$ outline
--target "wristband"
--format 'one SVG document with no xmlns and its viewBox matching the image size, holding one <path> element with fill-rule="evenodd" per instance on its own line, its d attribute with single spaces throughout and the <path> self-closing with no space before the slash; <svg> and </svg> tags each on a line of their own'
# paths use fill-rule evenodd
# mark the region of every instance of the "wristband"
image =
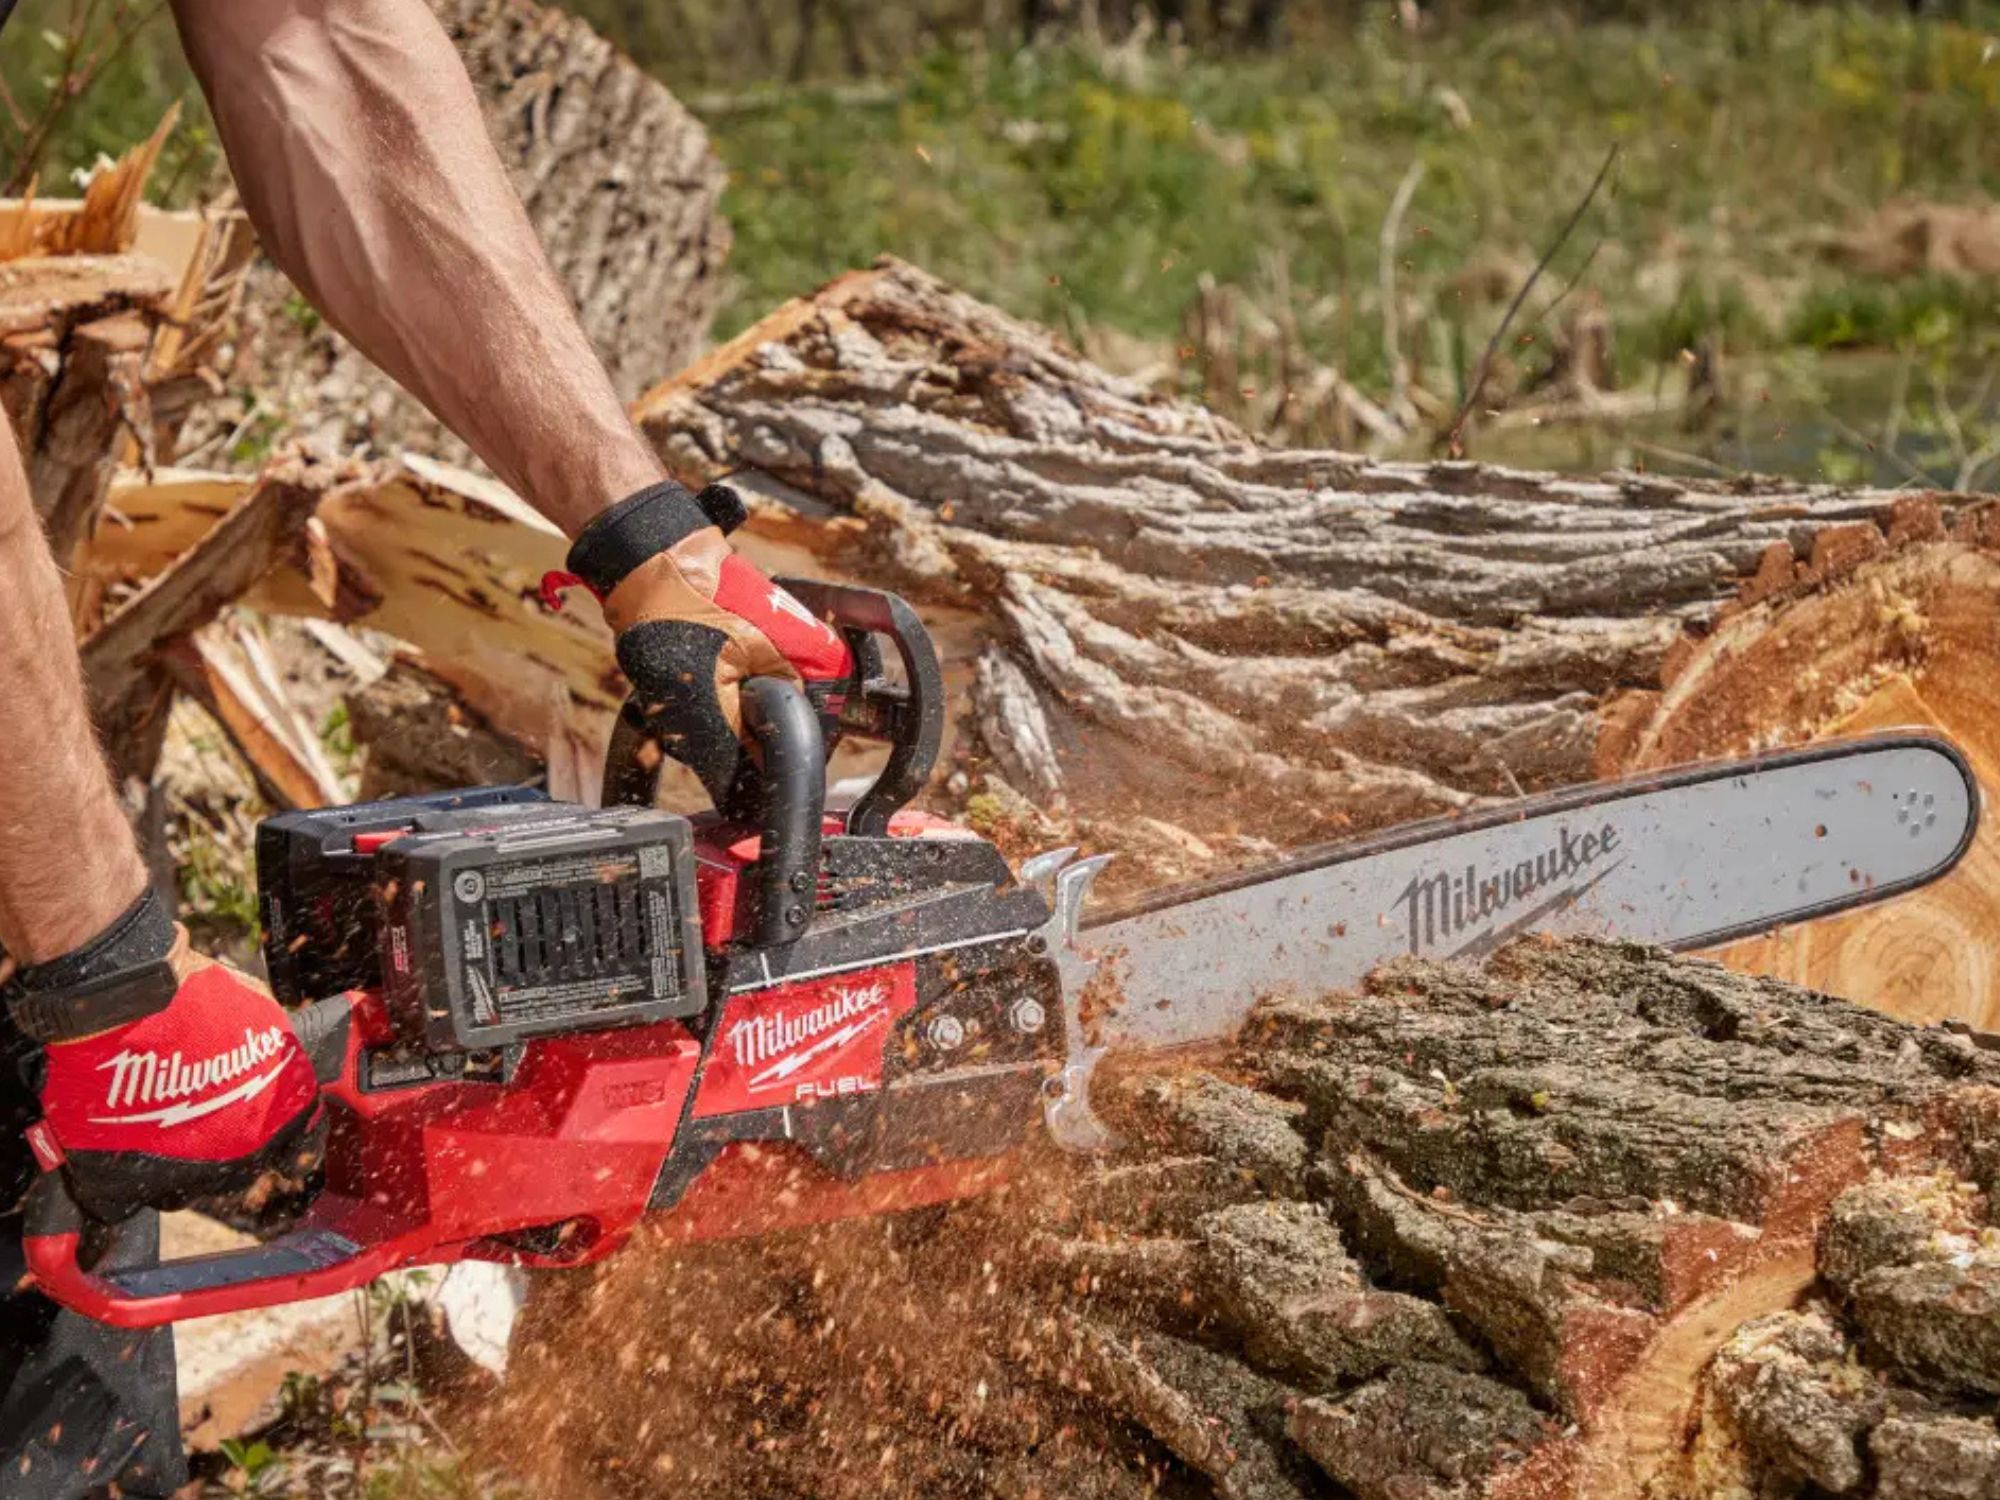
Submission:
<svg viewBox="0 0 2000 1500">
<path fill-rule="evenodd" d="M 167 959 L 175 941 L 173 918 L 155 892 L 149 888 L 106 930 L 80 948 L 52 960 L 20 969 L 6 991 L 7 1005 L 17 1027 L 30 1038 L 44 1043 L 77 1039 L 135 1021 L 165 1008 L 178 990 L 178 978 Z"/>
<path fill-rule="evenodd" d="M 704 528 L 715 525 L 726 537 L 747 519 L 747 508 L 735 488 L 714 482 L 696 494 L 670 479 L 647 488 L 608 508 L 592 521 L 576 539 L 567 558 L 568 575 L 591 588 L 601 598 L 610 593 L 633 570 Z"/>
</svg>

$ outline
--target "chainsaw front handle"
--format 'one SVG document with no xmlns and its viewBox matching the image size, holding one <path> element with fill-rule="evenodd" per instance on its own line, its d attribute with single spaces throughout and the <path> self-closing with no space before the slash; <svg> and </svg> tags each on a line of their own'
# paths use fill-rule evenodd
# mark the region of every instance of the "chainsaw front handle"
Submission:
<svg viewBox="0 0 2000 1500">
<path fill-rule="evenodd" d="M 403 1264 L 405 1227 L 394 1226 L 359 1200 L 323 1193 L 302 1223 L 278 1238 L 245 1248 L 105 1273 L 85 1269 L 80 1261 L 88 1222 L 68 1192 L 59 1166 L 44 1169 L 29 1189 L 24 1205 L 24 1255 L 36 1287 L 56 1302 L 98 1322 L 121 1328 L 150 1328 L 186 1319 L 264 1307 L 352 1290 Z"/>
<path fill-rule="evenodd" d="M 925 787 L 941 752 L 946 703 L 942 671 L 929 632 L 908 602 L 885 591 L 793 578 L 775 580 L 814 614 L 842 631 L 856 666 L 850 680 L 803 689 L 783 678 L 755 677 L 742 683 L 743 726 L 759 748 L 758 762 L 747 767 L 720 813 L 759 832 L 758 909 L 748 934 L 757 947 L 783 946 L 806 934 L 815 908 L 825 807 L 827 761 L 842 738 L 887 744 L 891 752 L 883 770 L 845 816 L 844 832 L 852 836 L 887 837 L 890 819 Z M 663 763 L 643 706 L 636 697 L 626 700 L 608 745 L 601 800 L 605 806 L 653 805 Z M 883 641 L 896 649 L 903 681 L 892 681 L 884 671 Z"/>
<path fill-rule="evenodd" d="M 349 1197 L 323 1192 L 300 1223 L 280 1237 L 236 1250 L 102 1273 L 84 1268 L 83 1254 L 91 1222 L 70 1194 L 64 1177 L 62 1152 L 41 1122 L 29 1129 L 29 1141 L 40 1169 L 23 1202 L 23 1244 L 28 1269 L 37 1286 L 52 1299 L 101 1323 L 124 1328 L 154 1327 L 187 1318 L 238 1311 L 351 1290 L 406 1262 L 407 1242 L 421 1226 L 394 1223 L 386 1211 Z M 322 1086 L 339 1081 L 345 1067 L 352 1014 L 349 997 L 340 994 L 287 1013 Z"/>
</svg>

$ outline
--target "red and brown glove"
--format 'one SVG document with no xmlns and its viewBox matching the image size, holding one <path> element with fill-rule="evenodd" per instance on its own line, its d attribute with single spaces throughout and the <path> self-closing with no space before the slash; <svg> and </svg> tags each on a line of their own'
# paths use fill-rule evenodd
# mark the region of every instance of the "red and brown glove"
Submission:
<svg viewBox="0 0 2000 1500">
<path fill-rule="evenodd" d="M 41 1047 L 39 1154 L 57 1148 L 72 1196 L 90 1217 L 115 1223 L 141 1208 L 173 1208 L 230 1195 L 254 1209 L 274 1192 L 295 1192 L 316 1167 L 324 1135 L 315 1074 L 283 1011 L 263 986 L 223 964 L 190 952 L 186 935 L 149 892 L 113 928 L 79 953 L 21 971 L 8 993 L 8 1007 L 17 1028 Z"/>
<path fill-rule="evenodd" d="M 751 676 L 781 677 L 811 689 L 847 680 L 855 667 L 843 637 L 731 548 L 723 532 L 743 511 L 739 497 L 724 485 L 711 485 L 698 496 L 669 480 L 640 492 L 605 511 L 576 539 L 568 558 L 569 575 L 551 574 L 544 587 L 577 580 L 595 592 L 616 635 L 618 661 L 647 712 L 648 728 L 667 753 L 696 771 L 719 806 L 728 795 L 746 754 L 739 686 Z"/>
</svg>

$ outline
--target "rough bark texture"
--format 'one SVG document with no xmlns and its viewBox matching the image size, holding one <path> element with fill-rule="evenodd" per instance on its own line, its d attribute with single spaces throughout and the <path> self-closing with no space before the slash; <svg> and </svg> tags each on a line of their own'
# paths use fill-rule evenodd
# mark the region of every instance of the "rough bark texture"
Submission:
<svg viewBox="0 0 2000 1500">
<path fill-rule="evenodd" d="M 1267 1004 L 1237 1046 L 1188 1071 L 1127 1074 L 1110 1085 L 1126 1146 L 1102 1164 L 1036 1163 L 1001 1196 L 932 1220 L 862 1225 L 669 1258 L 641 1250 L 548 1287 L 516 1345 L 522 1365 L 493 1419 L 503 1431 L 547 1433 L 525 1459 L 544 1482 L 589 1495 L 635 1495 L 667 1473 L 691 1496 L 1168 1495 L 1388 1499 L 1985 1495 L 1995 1469 L 1990 1305 L 1965 1293 L 1988 1260 L 1985 1197 L 1959 1182 L 1994 1111 L 2000 1061 L 1967 1042 L 1789 986 L 1638 948 L 1526 942 L 1476 968 L 1410 963 L 1383 970 L 1360 995 Z M 566 1393 L 608 1363 L 627 1373 L 585 1404 Z"/>
<path fill-rule="evenodd" d="M 1053 339 L 901 263 L 886 262 L 789 305 L 640 401 L 640 416 L 668 462 L 689 479 L 730 473 L 768 498 L 751 529 L 818 548 L 824 563 L 977 615 L 969 698 L 987 810 L 1036 838 L 1132 848 L 1131 829 L 1167 835 L 1126 867 L 1146 880 L 1551 785 L 1883 722 L 1941 723 L 1990 761 L 2000 580 L 1985 505 L 1966 496 L 1858 494 L 1764 479 L 1721 483 L 1632 474 L 1573 480 L 1466 463 L 1380 463 L 1337 452 L 1265 449 L 1203 409 L 1162 399 L 1088 364 Z M 1929 1016 L 1989 1017 L 1990 981 L 1961 935 L 2000 926 L 1994 882 L 1957 882 L 1945 918 L 1891 940 L 1870 916 L 1734 957 Z"/>
<path fill-rule="evenodd" d="M 731 238 L 718 206 L 726 175 L 699 122 L 671 94 L 579 19 L 560 9 L 514 0 L 434 0 L 434 8 L 462 50 L 493 138 L 590 339 L 624 398 L 687 363 L 704 345 L 723 292 L 722 269 Z M 464 446 L 328 328 L 305 329 L 285 311 L 294 291 L 276 270 L 263 266 L 255 275 L 249 316 L 259 336 L 239 376 L 290 413 L 292 430 L 344 454 L 360 447 L 392 456 L 405 448 L 463 464 Z"/>
<path fill-rule="evenodd" d="M 1604 704 L 1622 691 L 1651 690 L 1691 625 L 1707 625 L 1776 544 L 1808 557 L 1826 527 L 1846 522 L 1881 537 L 1896 511 L 1890 498 L 1767 482 L 1724 485 L 1634 475 L 1576 481 L 1460 463 L 1370 463 L 1339 452 L 1269 451 L 1201 409 L 1167 402 L 1079 360 L 1050 338 L 900 264 L 847 277 L 773 317 L 644 399 L 639 410 L 665 455 L 684 473 L 735 472 L 776 481 L 868 524 L 841 535 L 869 567 L 928 595 L 984 609 L 1004 650 L 1040 689 L 1048 743 L 1060 746 L 1079 720 L 1169 777 L 1270 803 L 1273 791 L 1312 794 L 1321 822 L 1379 821 L 1463 807 L 1473 798 L 1586 777 L 1598 763 Z M 995 758 L 1020 779 L 1080 790 L 1101 774 L 1095 756 L 1047 757 L 1028 747 L 994 746 Z"/>
</svg>

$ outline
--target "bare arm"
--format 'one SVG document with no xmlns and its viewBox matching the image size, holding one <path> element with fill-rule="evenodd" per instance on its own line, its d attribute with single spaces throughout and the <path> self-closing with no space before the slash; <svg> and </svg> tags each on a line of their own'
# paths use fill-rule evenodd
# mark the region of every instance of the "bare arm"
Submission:
<svg viewBox="0 0 2000 1500">
<path fill-rule="evenodd" d="M 186 50 L 207 95 L 248 211 L 267 251 L 329 321 L 459 434 L 502 479 L 573 536 L 605 505 L 662 477 L 661 464 L 632 427 L 578 324 L 489 140 L 465 69 L 424 0 L 172 0 Z"/>
</svg>

